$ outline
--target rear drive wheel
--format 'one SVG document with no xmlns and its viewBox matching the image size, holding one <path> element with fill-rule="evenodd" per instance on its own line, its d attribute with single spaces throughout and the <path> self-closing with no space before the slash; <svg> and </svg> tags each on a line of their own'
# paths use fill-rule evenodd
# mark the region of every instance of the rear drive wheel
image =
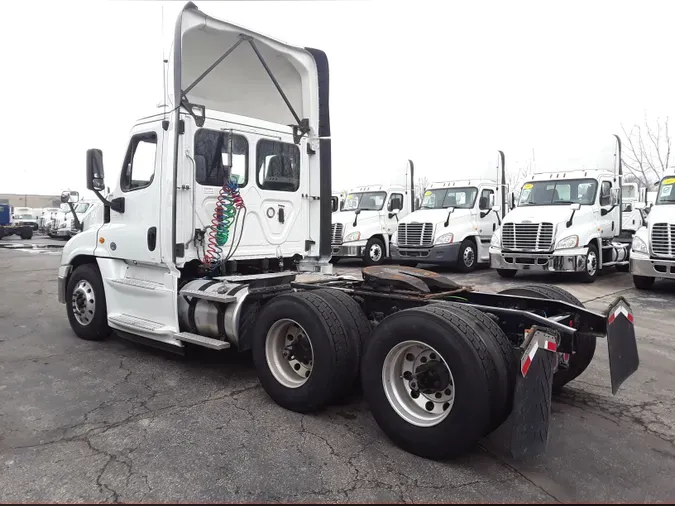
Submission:
<svg viewBox="0 0 675 506">
<path fill-rule="evenodd" d="M 461 318 L 450 308 L 435 304 L 426 307 L 401 310 L 384 319 L 374 330 L 365 350 L 361 365 L 361 378 L 365 398 L 372 414 L 379 426 L 394 443 L 406 451 L 426 458 L 439 459 L 457 456 L 471 448 L 486 432 L 490 425 L 494 399 L 491 393 L 497 381 L 494 364 L 487 347 L 473 326 L 467 326 L 464 313 Z"/>
<path fill-rule="evenodd" d="M 477 253 L 476 244 L 470 239 L 465 239 L 460 246 L 457 262 L 457 267 L 460 272 L 470 272 L 475 269 L 477 261 Z"/>
<path fill-rule="evenodd" d="M 77 336 L 86 340 L 102 340 L 110 334 L 110 330 L 107 320 L 107 308 L 105 294 L 99 270 L 95 264 L 84 264 L 74 270 L 68 281 L 66 292 L 66 310 L 71 327 Z"/>
<path fill-rule="evenodd" d="M 599 271 L 599 261 L 598 250 L 595 244 L 591 243 L 588 247 L 588 252 L 586 257 L 585 266 L 585 270 L 581 274 L 581 280 L 586 283 L 593 283 L 596 279 L 598 275 Z"/>
<path fill-rule="evenodd" d="M 33 232 L 31 228 L 27 228 L 23 230 L 22 231 L 20 235 L 21 239 L 26 240 L 28 240 L 32 238 L 33 234 Z"/>
<path fill-rule="evenodd" d="M 517 274 L 517 270 L 505 269 L 497 269 L 497 272 L 500 277 L 507 278 L 512 278 Z"/>
<path fill-rule="evenodd" d="M 276 296 L 261 309 L 254 333 L 252 351 L 254 363 L 263 388 L 276 403 L 287 409 L 298 412 L 309 412 L 318 410 L 343 396 L 354 383 L 358 368 L 358 356 L 360 344 L 351 337 L 338 314 L 338 310 L 324 298 L 311 292 L 302 292 Z"/>
<path fill-rule="evenodd" d="M 365 264 L 369 266 L 374 265 L 379 265 L 383 263 L 385 259 L 385 247 L 383 242 L 378 238 L 371 238 L 367 243 L 363 256 L 363 260 Z"/>
<path fill-rule="evenodd" d="M 633 280 L 635 287 L 641 290 L 646 290 L 651 289 L 655 281 L 655 277 L 650 277 L 633 275 Z"/>
<path fill-rule="evenodd" d="M 569 364 L 567 369 L 560 369 L 554 374 L 553 381 L 553 389 L 558 390 L 584 372 L 593 359 L 596 347 L 596 337 L 585 336 L 577 341 L 577 347 L 574 354 L 569 358 Z M 525 286 L 504 290 L 498 293 L 513 295 L 518 295 L 528 297 L 537 297 L 565 302 L 584 308 L 583 303 L 577 298 L 566 290 L 552 285 L 527 285 Z"/>
</svg>

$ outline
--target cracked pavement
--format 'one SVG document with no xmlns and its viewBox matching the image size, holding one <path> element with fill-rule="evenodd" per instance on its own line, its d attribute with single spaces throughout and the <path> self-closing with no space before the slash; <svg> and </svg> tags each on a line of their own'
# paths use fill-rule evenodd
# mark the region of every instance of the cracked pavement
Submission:
<svg viewBox="0 0 675 506">
<path fill-rule="evenodd" d="M 626 381 L 616 396 L 611 396 L 606 344 L 600 339 L 594 362 L 585 373 L 554 398 L 548 454 L 520 462 L 501 457 L 486 444 L 453 462 L 433 462 L 410 455 L 392 445 L 378 428 L 358 394 L 329 409 L 309 416 L 289 412 L 272 403 L 259 385 L 248 353 L 199 351 L 186 359 L 113 337 L 101 343 L 81 341 L 70 330 L 63 306 L 58 303 L 55 290 L 59 253 L 0 248 L 0 276 L 5 288 L 0 294 L 0 502 L 250 502 L 569 502 L 592 501 L 651 502 L 672 500 L 675 495 L 675 337 L 672 332 L 675 315 L 668 311 L 675 299 L 675 283 L 659 282 L 652 292 L 636 292 L 628 274 L 613 273 L 588 286 L 572 280 L 521 275 L 505 282 L 488 269 L 456 277 L 487 291 L 529 282 L 557 281 L 595 309 L 603 309 L 616 294 L 623 294 L 634 307 L 641 364 L 639 370 Z M 340 272 L 358 273 L 359 264 L 338 264 Z"/>
</svg>

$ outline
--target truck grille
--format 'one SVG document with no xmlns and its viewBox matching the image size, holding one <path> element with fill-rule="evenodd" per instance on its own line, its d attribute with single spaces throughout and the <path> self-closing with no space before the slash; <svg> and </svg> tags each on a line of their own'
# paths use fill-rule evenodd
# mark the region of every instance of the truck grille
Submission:
<svg viewBox="0 0 675 506">
<path fill-rule="evenodd" d="M 331 235 L 331 245 L 341 245 L 343 241 L 343 224 L 332 224 Z"/>
<path fill-rule="evenodd" d="M 410 247 L 431 247 L 433 244 L 433 223 L 401 223 L 398 227 L 398 242 L 399 246 Z"/>
<path fill-rule="evenodd" d="M 651 234 L 652 250 L 655 255 L 662 256 L 675 257 L 675 224 L 658 223 L 653 226 Z"/>
<path fill-rule="evenodd" d="M 523 224 L 505 223 L 502 229 L 502 249 L 506 250 L 530 252 L 542 252 L 551 251 L 553 244 L 553 223 Z"/>
</svg>

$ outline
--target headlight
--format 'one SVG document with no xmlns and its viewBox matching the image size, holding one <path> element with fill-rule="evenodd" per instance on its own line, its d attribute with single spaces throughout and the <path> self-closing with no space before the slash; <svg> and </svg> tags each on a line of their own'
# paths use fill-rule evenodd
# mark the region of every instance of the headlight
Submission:
<svg viewBox="0 0 675 506">
<path fill-rule="evenodd" d="M 449 244 L 453 242 L 453 235 L 452 233 L 448 233 L 438 237 L 435 241 L 435 244 Z"/>
<path fill-rule="evenodd" d="M 560 240 L 557 244 L 555 249 L 568 249 L 577 247 L 579 243 L 579 239 L 577 235 L 572 235 Z"/>
<path fill-rule="evenodd" d="M 648 248 L 646 244 L 643 240 L 636 236 L 633 236 L 632 244 L 631 249 L 635 252 L 648 254 Z"/>
<path fill-rule="evenodd" d="M 500 230 L 499 229 L 493 233 L 490 244 L 491 247 L 499 248 L 501 244 Z"/>
<path fill-rule="evenodd" d="M 360 238 L 360 232 L 356 231 L 358 232 L 352 232 L 347 235 L 343 240 L 343 242 L 347 242 L 358 241 Z"/>
</svg>

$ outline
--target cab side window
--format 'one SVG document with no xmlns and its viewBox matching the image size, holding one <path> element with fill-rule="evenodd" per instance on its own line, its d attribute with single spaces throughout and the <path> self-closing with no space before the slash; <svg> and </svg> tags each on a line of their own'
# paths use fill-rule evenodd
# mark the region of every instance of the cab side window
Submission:
<svg viewBox="0 0 675 506">
<path fill-rule="evenodd" d="M 479 210 L 486 210 L 491 209 L 494 205 L 494 191 L 490 189 L 484 189 L 481 194 L 479 201 Z"/>
<path fill-rule="evenodd" d="M 398 193 L 393 193 L 395 194 L 391 194 L 389 203 L 388 208 L 389 211 L 393 211 L 395 209 L 403 210 L 403 195 Z"/>
<path fill-rule="evenodd" d="M 300 184 L 300 151 L 297 145 L 264 139 L 257 142 L 256 152 L 257 182 L 259 189 L 293 192 L 298 191 Z"/>
<path fill-rule="evenodd" d="M 152 182 L 154 178 L 156 160 L 157 144 L 157 136 L 155 132 L 148 132 L 134 135 L 131 139 L 125 158 L 124 164 L 121 175 L 121 189 L 124 191 L 130 191 L 148 187 Z"/>
<path fill-rule="evenodd" d="M 606 206 L 610 205 L 611 201 L 610 195 L 611 191 L 611 181 L 603 181 L 601 185 L 600 200 L 600 206 Z"/>
</svg>

